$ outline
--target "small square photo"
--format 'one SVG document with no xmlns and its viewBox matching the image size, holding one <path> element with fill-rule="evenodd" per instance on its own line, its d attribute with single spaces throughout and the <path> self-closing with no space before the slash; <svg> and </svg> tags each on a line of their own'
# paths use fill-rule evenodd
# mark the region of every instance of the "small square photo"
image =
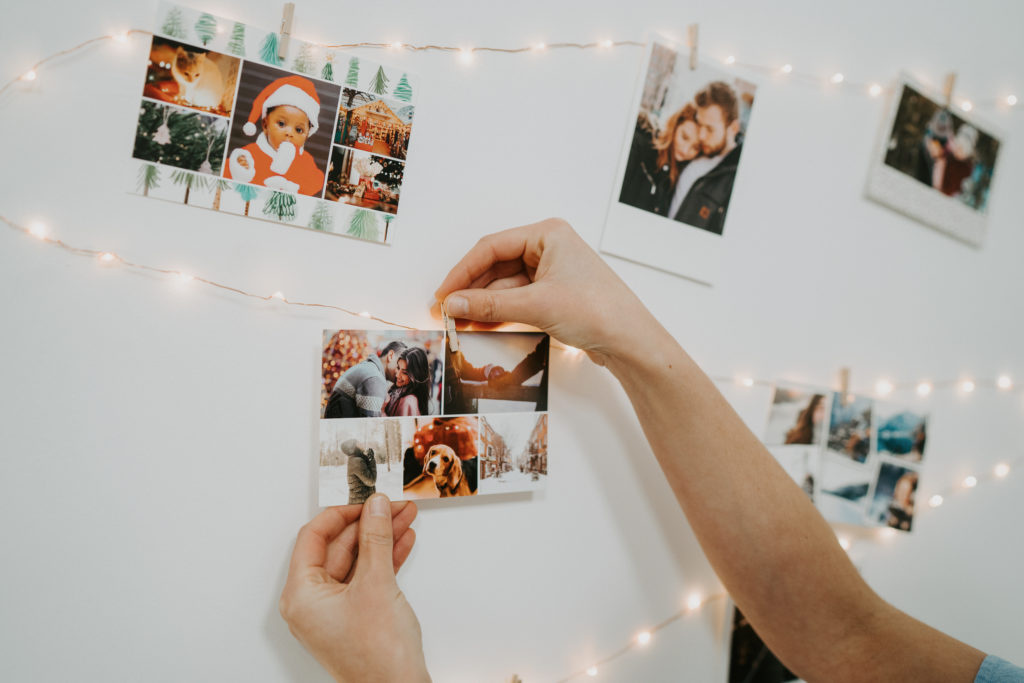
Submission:
<svg viewBox="0 0 1024 683">
<path fill-rule="evenodd" d="M 877 438 L 877 450 L 879 454 L 914 463 L 920 463 L 924 457 L 927 434 L 927 416 L 918 411 L 895 405 L 879 402 L 876 406 Z"/>
<path fill-rule="evenodd" d="M 882 463 L 879 469 L 868 513 L 868 523 L 907 531 L 911 531 L 915 509 L 916 495 L 919 479 L 919 473 L 913 469 L 894 464 Z"/>
<path fill-rule="evenodd" d="M 828 415 L 828 392 L 777 384 L 775 389 L 764 439 L 764 443 L 769 446 L 821 444 Z"/>
<path fill-rule="evenodd" d="M 404 162 L 371 153 L 338 146 L 334 146 L 327 177 L 326 198 L 360 208 L 396 214 L 400 198 L 405 166 Z"/>
<path fill-rule="evenodd" d="M 480 492 L 484 494 L 532 491 L 545 487 L 547 477 L 547 435 L 548 417 L 546 413 L 528 413 L 524 414 L 493 414 L 479 417 L 480 447 Z"/>
<path fill-rule="evenodd" d="M 360 504 L 376 492 L 384 493 L 394 500 L 402 499 L 403 453 L 402 444 L 410 441 L 415 428 L 413 418 L 398 419 L 320 420 L 319 501 L 320 506 Z"/>
<path fill-rule="evenodd" d="M 342 92 L 339 116 L 334 142 L 339 145 L 374 154 L 401 160 L 405 160 L 412 124 L 414 108 L 411 104 L 385 100 L 376 95 L 345 87 Z"/>
<path fill-rule="evenodd" d="M 547 401 L 550 339 L 545 333 L 517 332 L 460 332 L 457 337 L 459 349 L 453 352 L 450 344 L 446 346 L 443 412 L 447 415 L 547 411 Z"/>
<path fill-rule="evenodd" d="M 133 158 L 215 176 L 220 174 L 227 138 L 227 119 L 143 99 L 140 108 L 133 152 Z M 175 172 L 174 183 L 191 186 L 195 183 L 185 176 L 191 175 Z M 199 184 L 206 183 L 204 178 Z"/>
<path fill-rule="evenodd" d="M 326 419 L 364 417 L 398 417 L 436 415 L 440 413 L 440 395 L 442 376 L 441 348 L 444 343 L 444 331 L 400 331 L 324 330 L 322 355 L 320 417 Z"/>
<path fill-rule="evenodd" d="M 833 392 L 827 441 L 827 448 L 829 452 L 849 459 L 859 463 L 865 463 L 872 450 L 871 446 L 874 402 L 868 398 L 853 396 L 843 397 L 839 392 Z"/>
<path fill-rule="evenodd" d="M 470 496 L 478 493 L 478 447 L 479 422 L 477 417 L 439 417 L 430 419 L 416 419 L 415 424 L 416 428 L 411 440 L 403 442 L 403 498 L 410 499 Z"/>
<path fill-rule="evenodd" d="M 193 109 L 210 114 L 227 117 L 231 116 L 240 63 L 238 58 L 155 35 L 152 40 L 143 93 L 144 97 Z"/>
</svg>

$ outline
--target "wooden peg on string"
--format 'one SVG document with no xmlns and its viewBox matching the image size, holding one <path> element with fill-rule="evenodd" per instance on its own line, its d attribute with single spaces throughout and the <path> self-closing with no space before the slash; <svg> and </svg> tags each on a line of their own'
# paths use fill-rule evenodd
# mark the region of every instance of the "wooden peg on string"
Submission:
<svg viewBox="0 0 1024 683">
<path fill-rule="evenodd" d="M 849 401 L 850 391 L 850 368 L 844 367 L 839 370 L 839 381 L 840 405 L 845 407 Z"/>
<path fill-rule="evenodd" d="M 453 354 L 459 352 L 460 348 L 455 324 L 455 320 L 448 315 L 446 304 L 443 301 L 441 305 L 443 319 L 446 332 L 448 346 Z"/>
<path fill-rule="evenodd" d="M 278 46 L 278 57 L 282 60 L 286 58 L 288 48 L 292 31 L 295 6 L 294 2 L 287 2 L 284 7 L 280 31 L 280 40 Z"/>
<path fill-rule="evenodd" d="M 690 50 L 689 61 L 689 66 L 691 70 L 696 70 L 698 65 L 698 24 L 695 23 L 688 26 L 688 45 Z"/>
<path fill-rule="evenodd" d="M 952 101 L 953 93 L 957 76 L 956 72 L 950 72 L 945 79 L 943 93 L 945 101 L 945 105 L 947 109 L 950 108 Z"/>
<path fill-rule="evenodd" d="M 516 675 L 513 674 L 507 681 L 507 683 L 523 683 L 521 678 Z"/>
</svg>

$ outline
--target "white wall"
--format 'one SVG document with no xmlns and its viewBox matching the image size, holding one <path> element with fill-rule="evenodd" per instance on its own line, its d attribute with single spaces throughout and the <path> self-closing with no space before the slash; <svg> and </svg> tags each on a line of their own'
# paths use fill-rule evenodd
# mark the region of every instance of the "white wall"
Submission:
<svg viewBox="0 0 1024 683">
<path fill-rule="evenodd" d="M 314 513 L 318 344 L 321 328 L 359 325 L 344 315 L 296 310 L 103 267 L 0 229 L 1 413 L 0 514 L 4 552 L 0 572 L 0 675 L 4 680 L 311 681 L 327 679 L 289 634 L 275 609 L 295 531 Z M 121 181 L 132 138 L 147 41 L 140 36 L 123 48 L 108 43 L 46 68 L 31 91 L 0 95 L 1 213 L 21 222 L 42 218 L 66 241 L 296 299 L 333 303 L 428 327 L 427 294 L 479 235 L 551 215 L 565 216 L 593 244 L 598 243 L 641 50 L 480 56 L 469 69 L 438 53 L 387 56 L 423 77 L 400 230 L 389 248 L 128 196 Z M 840 364 L 853 367 L 855 388 L 869 389 L 881 375 L 907 380 L 1010 372 L 1024 381 L 1022 295 L 1022 112 L 983 112 L 1008 133 L 996 179 L 988 242 L 977 251 L 862 199 L 861 193 L 884 102 L 768 80 L 760 90 L 729 217 L 730 245 L 721 282 L 714 290 L 612 258 L 612 264 L 707 370 L 830 384 Z M 586 665 L 674 611 L 691 588 L 713 593 L 719 586 L 665 483 L 619 388 L 604 370 L 558 357 L 551 386 L 551 487 L 543 496 L 422 506 L 417 546 L 400 579 L 423 624 L 428 662 L 438 682 L 553 681 Z M 316 40 L 515 45 L 538 41 L 640 38 L 654 28 L 683 36 L 687 22 L 700 21 L 705 57 L 724 57 L 887 81 L 902 67 L 934 85 L 956 68 L 962 94 L 978 99 L 1024 89 L 1021 6 L 996 2 L 869 2 L 825 7 L 810 0 L 780 3 L 523 2 L 337 3 L 309 0 L 298 4 L 296 34 Z M 852 550 L 871 584 L 902 609 L 982 649 L 1024 661 L 1020 629 L 1024 472 L 921 513 L 914 534 L 886 543 L 862 537 Z M 973 397 L 937 396 L 920 499 L 1021 449 L 1022 397 L 981 389 Z M 6 79 L 40 57 L 111 29 L 152 26 L 149 3 L 40 1 L 7 6 L 0 33 Z M 649 648 L 605 667 L 603 681 L 723 680 L 722 609 L 712 609 L 666 628 Z M 209 11 L 276 27 L 281 3 L 215 0 Z M 746 417 L 761 420 L 767 395 L 729 390 Z"/>
</svg>

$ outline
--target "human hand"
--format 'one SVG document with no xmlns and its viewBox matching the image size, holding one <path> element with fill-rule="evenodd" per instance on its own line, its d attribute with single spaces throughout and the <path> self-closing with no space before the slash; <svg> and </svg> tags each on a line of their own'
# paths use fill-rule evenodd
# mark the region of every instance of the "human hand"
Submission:
<svg viewBox="0 0 1024 683">
<path fill-rule="evenodd" d="M 487 372 L 486 377 L 489 384 L 496 385 L 500 384 L 502 379 L 508 379 L 508 373 L 502 366 L 490 366 Z"/>
<path fill-rule="evenodd" d="M 484 237 L 452 269 L 434 295 L 438 302 L 443 302 L 450 317 L 486 323 L 519 322 L 540 328 L 562 342 L 583 349 L 597 364 L 604 365 L 612 358 L 629 352 L 635 344 L 633 339 L 661 328 L 632 291 L 568 224 L 560 219 L 548 219 L 537 223 L 507 230 Z"/>
<path fill-rule="evenodd" d="M 409 527 L 418 512 L 414 503 L 390 503 L 384 494 L 375 494 L 363 505 L 328 507 L 302 528 L 297 537 L 286 583 L 278 606 L 293 635 L 339 683 L 429 682 L 423 652 L 419 621 L 395 582 L 395 574 L 407 558 L 415 541 L 415 532 Z"/>
</svg>

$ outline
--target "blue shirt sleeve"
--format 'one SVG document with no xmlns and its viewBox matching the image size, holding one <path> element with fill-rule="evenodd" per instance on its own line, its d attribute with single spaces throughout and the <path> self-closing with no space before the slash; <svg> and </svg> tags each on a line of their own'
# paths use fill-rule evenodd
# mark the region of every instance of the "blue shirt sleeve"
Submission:
<svg viewBox="0 0 1024 683">
<path fill-rule="evenodd" d="M 989 654 L 983 662 L 975 679 L 975 683 L 1024 683 L 1024 669 L 1016 666 L 1006 661 Z"/>
</svg>

